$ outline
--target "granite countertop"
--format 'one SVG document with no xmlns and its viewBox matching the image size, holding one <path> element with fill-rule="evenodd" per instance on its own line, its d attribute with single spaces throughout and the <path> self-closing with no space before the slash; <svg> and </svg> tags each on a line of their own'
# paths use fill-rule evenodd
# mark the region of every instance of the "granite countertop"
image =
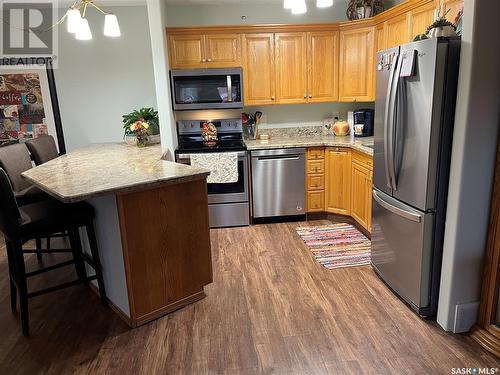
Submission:
<svg viewBox="0 0 500 375">
<path fill-rule="evenodd" d="M 193 167 L 163 160 L 161 147 L 157 145 L 140 148 L 122 143 L 110 143 L 106 144 L 97 144 L 69 153 L 49 162 L 24 172 L 22 176 L 44 191 L 65 203 L 76 202 L 103 195 L 129 192 L 134 190 L 174 184 L 206 178 L 209 174 L 208 170 Z"/>
<path fill-rule="evenodd" d="M 356 138 L 352 138 L 349 136 L 342 137 L 330 135 L 310 135 L 308 136 L 299 136 L 277 137 L 273 137 L 269 140 L 246 140 L 245 142 L 249 151 L 256 150 L 284 148 L 309 147 L 319 147 L 323 146 L 328 147 L 349 147 L 369 155 L 373 156 L 373 149 L 362 145 L 365 144 L 373 144 L 373 137 Z"/>
</svg>

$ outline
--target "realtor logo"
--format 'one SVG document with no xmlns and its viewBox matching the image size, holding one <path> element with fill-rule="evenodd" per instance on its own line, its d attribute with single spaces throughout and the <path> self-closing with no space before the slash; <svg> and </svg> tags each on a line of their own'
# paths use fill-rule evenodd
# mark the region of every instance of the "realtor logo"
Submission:
<svg viewBox="0 0 500 375">
<path fill-rule="evenodd" d="M 0 18 L 2 22 L 1 53 L 2 57 L 8 57 L 12 58 L 40 56 L 41 57 L 55 57 L 55 50 L 58 25 L 54 26 L 57 21 L 57 7 L 54 1 L 42 1 L 32 0 L 32 2 L 21 2 L 13 0 L 0 0 L 1 8 Z"/>
</svg>

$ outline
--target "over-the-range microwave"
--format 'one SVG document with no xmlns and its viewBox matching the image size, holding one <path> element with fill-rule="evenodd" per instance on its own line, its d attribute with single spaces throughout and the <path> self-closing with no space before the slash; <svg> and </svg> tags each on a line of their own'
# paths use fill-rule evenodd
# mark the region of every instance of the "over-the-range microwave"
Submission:
<svg viewBox="0 0 500 375">
<path fill-rule="evenodd" d="M 170 73 L 173 110 L 179 110 L 221 109 L 226 108 L 243 108 L 243 80 L 241 68 L 226 68 L 222 69 L 202 69 L 180 70 L 172 70 Z"/>
</svg>

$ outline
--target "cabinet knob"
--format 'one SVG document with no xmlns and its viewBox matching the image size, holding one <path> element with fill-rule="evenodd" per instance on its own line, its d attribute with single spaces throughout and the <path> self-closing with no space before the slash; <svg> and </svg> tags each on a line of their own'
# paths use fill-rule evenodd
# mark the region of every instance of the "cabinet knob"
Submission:
<svg viewBox="0 0 500 375">
<path fill-rule="evenodd" d="M 208 61 L 206 59 L 202 59 L 202 62 L 206 63 L 204 62 Z"/>
<path fill-rule="evenodd" d="M 314 96 L 311 94 L 310 93 L 309 98 L 312 98 Z"/>
<path fill-rule="evenodd" d="M 275 96 L 271 96 L 271 100 L 275 100 Z"/>
<path fill-rule="evenodd" d="M 210 58 L 209 57 L 208 62 L 212 62 L 212 59 Z"/>
<path fill-rule="evenodd" d="M 304 99 L 308 98 L 307 97 L 307 94 L 304 94 Z"/>
</svg>

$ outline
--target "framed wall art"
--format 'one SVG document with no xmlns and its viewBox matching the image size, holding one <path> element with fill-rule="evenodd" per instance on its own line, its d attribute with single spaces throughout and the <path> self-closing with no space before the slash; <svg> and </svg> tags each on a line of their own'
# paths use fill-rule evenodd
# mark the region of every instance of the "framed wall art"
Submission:
<svg viewBox="0 0 500 375">
<path fill-rule="evenodd" d="M 55 138 L 60 154 L 64 154 L 66 151 L 58 101 L 51 58 L 26 58 L 14 59 L 0 59 L 0 147 L 10 144 L 22 142 L 48 134 Z"/>
</svg>

